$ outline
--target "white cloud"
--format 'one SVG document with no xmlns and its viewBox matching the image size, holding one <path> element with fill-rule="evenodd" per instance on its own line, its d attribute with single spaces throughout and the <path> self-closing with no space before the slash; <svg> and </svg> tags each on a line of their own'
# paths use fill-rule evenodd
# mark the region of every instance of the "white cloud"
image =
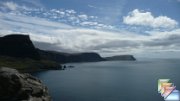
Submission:
<svg viewBox="0 0 180 101">
<path fill-rule="evenodd" d="M 85 26 L 86 26 L 98 29 L 113 29 L 114 27 L 114 26 L 102 24 L 97 22 L 85 21 L 83 22 L 81 22 L 80 25 Z"/>
<path fill-rule="evenodd" d="M 16 10 L 18 6 L 16 3 L 12 2 L 5 2 L 2 4 L 10 10 Z"/>
<path fill-rule="evenodd" d="M 42 8 L 31 8 L 26 5 L 19 5 L 15 3 L 11 2 L 1 2 L 2 7 L 0 7 L 0 10 L 7 13 L 11 13 L 15 15 L 20 15 L 31 16 L 43 18 L 59 22 L 63 23 L 67 23 L 74 26 L 88 27 L 100 29 L 107 28 L 107 29 L 111 29 L 113 28 L 112 26 L 97 22 L 98 17 L 96 16 L 89 15 L 91 16 L 89 16 L 81 12 L 79 13 L 72 9 L 50 9 L 50 10 Z M 29 3 L 34 5 L 34 4 L 36 1 L 34 0 L 31 2 L 32 1 L 23 0 L 24 2 Z M 39 0 L 37 1 L 38 3 L 39 1 Z M 39 4 L 38 4 L 39 6 L 41 5 Z M 7 11 L 10 10 L 12 11 Z M 35 6 L 37 6 L 36 4 Z"/>
<path fill-rule="evenodd" d="M 61 11 L 59 11 L 59 15 L 60 14 L 64 16 L 65 14 L 65 12 Z"/>
<path fill-rule="evenodd" d="M 138 25 L 147 26 L 155 28 L 175 28 L 178 24 L 178 22 L 173 19 L 170 18 L 166 16 L 162 16 L 154 17 L 151 12 L 146 12 L 140 11 L 137 9 L 133 10 L 132 12 L 130 12 L 128 16 L 123 17 L 123 23 L 131 25 Z"/>
<path fill-rule="evenodd" d="M 94 26 L 99 24 L 96 22 L 82 22 L 81 25 L 89 25 Z"/>
<path fill-rule="evenodd" d="M 96 16 L 89 16 L 89 18 L 94 19 L 99 18 Z"/>
<path fill-rule="evenodd" d="M 6 1 L 8 2 L 0 2 L 0 10 L 6 12 L 12 11 L 10 12 L 14 13 L 18 13 L 16 12 L 20 13 L 18 14 L 25 13 L 33 11 L 37 11 L 38 12 L 43 10 L 43 8 L 33 8 L 32 6 L 30 7 L 26 5 L 28 4 L 24 4 L 18 5 L 20 4 L 10 1 Z M 22 0 L 25 1 L 27 0 Z"/>
<path fill-rule="evenodd" d="M 67 13 L 74 14 L 77 12 L 73 10 L 66 10 Z"/>
<path fill-rule="evenodd" d="M 5 19 L 9 19 L 4 21 L 7 21 L 7 23 L 9 22 L 11 24 L 15 23 L 16 24 L 20 23 L 18 24 L 20 25 L 27 24 L 32 25 L 45 26 L 53 28 L 71 28 L 71 26 L 64 24 L 56 22 L 49 21 L 46 19 L 35 17 L 30 17 L 23 15 L 10 14 L 0 13 L 0 16 Z M 28 18 L 32 20 L 30 22 L 28 19 Z"/>
<path fill-rule="evenodd" d="M 77 16 L 82 20 L 87 20 L 88 18 L 88 16 L 84 14 L 80 15 Z"/>
</svg>

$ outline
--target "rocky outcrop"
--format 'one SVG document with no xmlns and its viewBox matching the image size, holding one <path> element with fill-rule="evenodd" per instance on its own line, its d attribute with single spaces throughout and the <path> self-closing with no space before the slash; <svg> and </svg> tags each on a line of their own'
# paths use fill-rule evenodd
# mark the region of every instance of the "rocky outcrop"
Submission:
<svg viewBox="0 0 180 101">
<path fill-rule="evenodd" d="M 106 60 L 109 61 L 121 60 L 128 61 L 135 61 L 136 60 L 133 55 L 119 55 L 119 56 L 105 57 Z"/>
<path fill-rule="evenodd" d="M 22 74 L 17 71 L 18 70 L 7 68 L 0 68 L 0 101 L 51 101 L 51 97 L 50 97 L 46 86 L 44 86 L 40 80 L 34 77 L 29 74 Z"/>
<path fill-rule="evenodd" d="M 29 58 L 36 59 L 40 59 L 40 56 L 38 52 L 34 46 L 28 35 L 24 35 L 14 34 L 13 35 L 9 35 L 2 37 L 0 37 L 0 55 L 7 56 L 22 58 Z"/>
</svg>

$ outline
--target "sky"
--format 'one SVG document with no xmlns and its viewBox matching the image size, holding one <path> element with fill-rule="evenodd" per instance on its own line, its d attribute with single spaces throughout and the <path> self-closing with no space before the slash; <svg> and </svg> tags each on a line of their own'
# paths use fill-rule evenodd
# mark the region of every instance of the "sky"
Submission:
<svg viewBox="0 0 180 101">
<path fill-rule="evenodd" d="M 24 34 L 29 35 L 35 46 L 41 49 L 46 50 L 51 50 L 63 52 L 98 52 L 102 56 L 107 56 L 127 54 L 131 54 L 137 57 L 167 58 L 180 58 L 180 0 L 0 0 L 0 37 L 9 34 Z"/>
</svg>

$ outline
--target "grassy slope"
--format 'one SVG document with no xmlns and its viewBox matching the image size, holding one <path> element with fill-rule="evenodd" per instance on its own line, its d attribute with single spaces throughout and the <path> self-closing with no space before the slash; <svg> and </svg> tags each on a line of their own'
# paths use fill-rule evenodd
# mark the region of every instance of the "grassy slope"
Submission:
<svg viewBox="0 0 180 101">
<path fill-rule="evenodd" d="M 45 69 L 61 69 L 61 66 L 57 63 L 52 61 L 46 60 L 35 60 L 27 58 L 21 59 L 23 58 L 16 58 L 4 56 L 0 56 L 0 67 L 8 67 L 17 69 L 21 71 L 35 71 Z"/>
</svg>

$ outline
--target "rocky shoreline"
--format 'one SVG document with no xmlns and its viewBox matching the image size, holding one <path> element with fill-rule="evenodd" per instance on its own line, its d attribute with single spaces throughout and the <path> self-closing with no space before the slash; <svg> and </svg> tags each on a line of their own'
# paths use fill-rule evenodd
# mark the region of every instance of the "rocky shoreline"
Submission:
<svg viewBox="0 0 180 101">
<path fill-rule="evenodd" d="M 48 90 L 46 86 L 42 84 L 41 80 L 27 73 L 19 73 L 16 69 L 1 67 L 0 70 L 0 101 L 52 101 L 52 100 L 48 92 Z"/>
</svg>

